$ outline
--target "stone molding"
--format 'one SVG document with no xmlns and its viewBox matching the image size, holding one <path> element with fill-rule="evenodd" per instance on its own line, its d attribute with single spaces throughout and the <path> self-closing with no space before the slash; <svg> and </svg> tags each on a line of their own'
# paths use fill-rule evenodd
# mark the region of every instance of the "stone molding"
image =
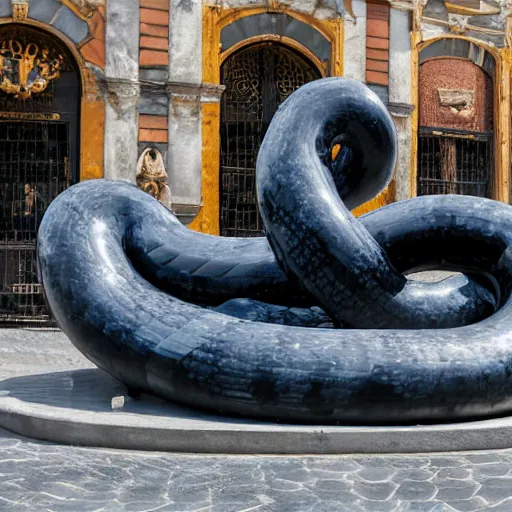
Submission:
<svg viewBox="0 0 512 512">
<path fill-rule="evenodd" d="M 148 93 L 164 95 L 168 95 L 169 97 L 191 102 L 197 102 L 199 98 L 201 103 L 218 103 L 226 86 L 206 83 L 196 84 L 181 82 L 157 82 L 145 80 L 141 80 L 135 83 L 138 83 L 142 94 Z"/>
<path fill-rule="evenodd" d="M 404 1 L 390 0 L 389 3 L 391 8 L 393 9 L 405 11 L 412 11 L 414 10 L 414 6 L 412 2 L 408 1 Z"/>
<path fill-rule="evenodd" d="M 131 109 L 135 109 L 140 96 L 140 86 L 139 82 L 127 80 L 107 77 L 102 80 L 101 85 L 102 90 L 109 104 L 117 111 L 125 111 Z"/>
<path fill-rule="evenodd" d="M 415 108 L 414 105 L 405 103 L 396 103 L 392 102 L 387 104 L 387 107 L 390 113 L 394 117 L 405 118 L 411 116 Z"/>
<path fill-rule="evenodd" d="M 185 101 L 190 101 L 194 102 L 198 101 L 206 103 L 215 103 L 219 102 L 223 92 L 225 90 L 225 86 L 205 83 L 197 84 L 193 84 L 174 82 L 168 82 L 165 87 L 170 98 L 176 98 Z"/>
</svg>

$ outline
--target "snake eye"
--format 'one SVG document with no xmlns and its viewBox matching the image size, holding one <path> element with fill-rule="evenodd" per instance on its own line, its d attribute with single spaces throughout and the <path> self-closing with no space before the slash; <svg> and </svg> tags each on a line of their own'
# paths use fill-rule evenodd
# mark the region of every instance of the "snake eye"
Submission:
<svg viewBox="0 0 512 512">
<path fill-rule="evenodd" d="M 340 154 L 344 146 L 348 146 L 348 141 L 345 135 L 339 135 L 334 137 L 330 143 L 330 150 L 329 154 L 331 162 L 334 162 Z"/>
<path fill-rule="evenodd" d="M 341 144 L 336 144 L 332 146 L 331 151 L 331 161 L 334 161 L 338 155 L 341 149 Z"/>
<path fill-rule="evenodd" d="M 342 135 L 341 135 L 334 138 L 331 143 L 330 148 L 328 155 L 331 172 L 335 172 L 339 173 L 343 168 L 347 166 L 352 158 L 352 151 L 351 146 L 347 139 Z"/>
</svg>

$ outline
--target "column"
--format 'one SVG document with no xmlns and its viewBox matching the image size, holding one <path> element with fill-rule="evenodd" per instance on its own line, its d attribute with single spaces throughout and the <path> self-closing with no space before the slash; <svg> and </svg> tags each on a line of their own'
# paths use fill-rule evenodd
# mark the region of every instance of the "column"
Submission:
<svg viewBox="0 0 512 512">
<path fill-rule="evenodd" d="M 177 85 L 168 85 L 169 103 L 168 132 L 169 136 L 167 156 L 167 168 L 173 204 L 177 212 L 190 207 L 198 207 L 201 203 L 202 134 L 201 95 L 200 86 L 188 87 Z"/>
<path fill-rule="evenodd" d="M 410 181 L 411 163 L 411 145 L 412 129 L 411 125 L 412 101 L 411 66 L 410 13 L 392 8 L 390 12 L 390 38 L 389 61 L 389 108 L 394 119 L 397 131 L 398 149 L 398 160 L 395 172 L 396 194 L 396 199 L 401 200 L 409 198 L 411 193 Z"/>
<path fill-rule="evenodd" d="M 201 97 L 202 89 L 202 0 L 189 0 L 185 2 L 170 1 L 169 42 L 169 83 L 168 87 L 169 99 L 169 138 L 167 158 L 167 168 L 173 204 L 176 210 L 194 208 L 198 208 L 201 203 L 202 135 Z"/>
<path fill-rule="evenodd" d="M 107 0 L 106 11 L 106 60 L 105 69 L 106 91 L 104 167 L 105 178 L 135 180 L 138 151 L 138 125 L 137 102 L 140 94 L 138 78 L 139 70 L 139 0 Z"/>
<path fill-rule="evenodd" d="M 353 16 L 347 16 L 344 21 L 344 76 L 358 80 L 362 82 L 366 81 L 366 0 L 353 0 L 352 5 L 352 12 Z"/>
</svg>

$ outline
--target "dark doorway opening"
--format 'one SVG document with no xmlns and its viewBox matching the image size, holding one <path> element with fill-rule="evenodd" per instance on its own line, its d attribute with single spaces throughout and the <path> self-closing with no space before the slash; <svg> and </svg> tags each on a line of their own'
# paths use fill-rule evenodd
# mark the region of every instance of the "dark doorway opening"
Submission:
<svg viewBox="0 0 512 512">
<path fill-rule="evenodd" d="M 418 195 L 445 194 L 456 194 L 469 195 L 489 198 L 493 197 L 492 177 L 493 161 L 493 133 L 460 132 L 446 130 L 420 129 L 418 153 L 419 172 L 418 177 Z"/>
<path fill-rule="evenodd" d="M 30 67 L 28 76 L 44 76 L 45 66 L 54 59 L 63 58 L 56 77 L 48 81 L 44 90 L 38 91 L 36 87 L 28 97 L 0 89 L 0 326 L 26 325 L 37 326 L 50 326 L 54 323 L 45 302 L 43 290 L 37 279 L 36 250 L 36 235 L 44 212 L 54 198 L 78 179 L 79 157 L 80 83 L 78 68 L 72 54 L 56 39 L 41 31 L 16 25 L 9 25 L 0 30 L 0 54 L 9 61 L 7 65 L 13 76 L 9 77 L 15 85 L 25 78 L 18 73 L 18 66 L 24 65 Z M 34 61 L 27 61 L 27 55 L 35 55 Z M 25 65 L 20 62 L 25 57 Z"/>
<path fill-rule="evenodd" d="M 420 51 L 419 86 L 419 113 L 417 195 L 442 194 L 459 194 L 493 198 L 496 194 L 494 143 L 494 91 L 495 61 L 491 54 L 484 49 L 462 39 L 441 39 Z"/>
<path fill-rule="evenodd" d="M 226 87 L 221 104 L 220 211 L 220 228 L 222 236 L 244 237 L 259 236 L 263 235 L 263 227 L 257 204 L 255 173 L 256 161 L 259 149 L 272 118 L 281 103 L 293 92 L 306 83 L 321 78 L 321 73 L 314 64 L 302 55 L 292 49 L 276 43 L 269 42 L 248 47 L 234 54 L 223 65 L 221 71 L 222 82 Z"/>
</svg>

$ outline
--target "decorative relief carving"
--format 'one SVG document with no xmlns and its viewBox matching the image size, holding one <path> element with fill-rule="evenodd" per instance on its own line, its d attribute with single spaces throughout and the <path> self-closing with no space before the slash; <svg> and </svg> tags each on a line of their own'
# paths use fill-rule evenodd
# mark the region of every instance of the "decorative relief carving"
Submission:
<svg viewBox="0 0 512 512">
<path fill-rule="evenodd" d="M 63 56 L 56 53 L 52 54 L 48 47 L 41 48 L 35 43 L 24 44 L 16 39 L 11 39 L 3 41 L 0 51 L 0 90 L 10 94 L 14 94 L 16 98 L 27 99 L 33 94 L 41 93 L 46 89 L 51 81 L 57 79 L 60 75 L 60 70 L 63 64 Z"/>
<path fill-rule="evenodd" d="M 154 148 L 147 148 L 142 153 L 138 160 L 137 167 L 136 182 L 139 188 L 148 193 L 166 206 L 171 210 L 171 192 L 167 183 L 168 177 L 165 167 L 162 155 L 158 149 Z"/>
<path fill-rule="evenodd" d="M 463 18 L 453 15 L 449 14 L 448 16 L 449 28 L 450 32 L 459 35 L 465 34 L 468 28 L 468 22 L 467 18 Z"/>
<path fill-rule="evenodd" d="M 15 21 L 21 21 L 27 18 L 29 9 L 29 4 L 30 4 L 29 0 L 12 0 L 12 16 Z"/>
<path fill-rule="evenodd" d="M 441 106 L 449 107 L 452 112 L 467 117 L 473 115 L 473 109 L 475 94 L 475 90 L 457 89 L 449 89 L 439 88 L 437 89 L 439 96 Z"/>
</svg>

